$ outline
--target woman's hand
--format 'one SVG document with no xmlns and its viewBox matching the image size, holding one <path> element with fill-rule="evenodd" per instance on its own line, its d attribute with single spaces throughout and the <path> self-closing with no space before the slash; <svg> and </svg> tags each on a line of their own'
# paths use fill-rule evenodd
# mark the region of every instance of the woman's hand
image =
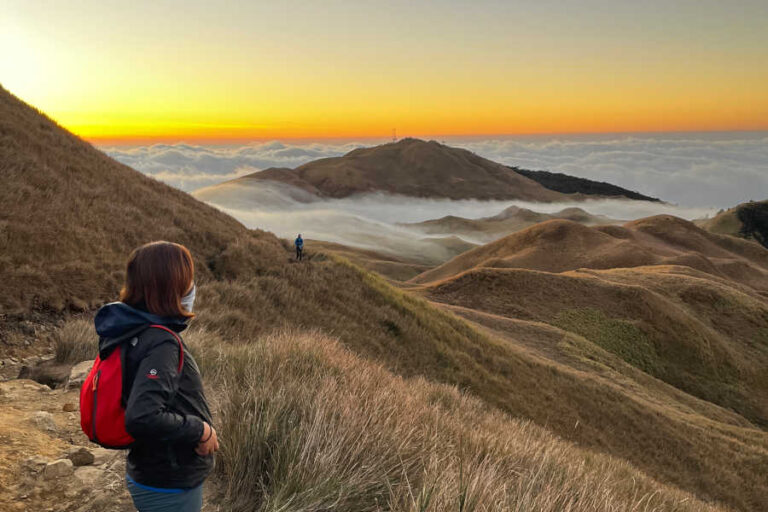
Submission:
<svg viewBox="0 0 768 512">
<path fill-rule="evenodd" d="M 196 453 L 201 456 L 206 456 L 212 454 L 219 449 L 219 445 L 216 432 L 214 428 L 206 422 L 204 422 L 203 432 L 199 441 L 195 449 Z"/>
</svg>

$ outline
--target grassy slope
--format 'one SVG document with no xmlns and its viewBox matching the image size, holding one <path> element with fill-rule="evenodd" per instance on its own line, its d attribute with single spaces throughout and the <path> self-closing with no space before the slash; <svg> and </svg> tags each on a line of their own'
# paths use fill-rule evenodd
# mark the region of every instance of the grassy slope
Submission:
<svg viewBox="0 0 768 512">
<path fill-rule="evenodd" d="M 768 223 L 766 219 L 768 215 L 768 201 L 760 201 L 740 204 L 733 208 L 721 212 L 712 218 L 696 221 L 702 228 L 713 233 L 730 235 L 759 241 L 767 247 L 766 238 L 768 234 Z M 745 226 L 744 219 L 750 219 L 750 225 Z M 748 210 L 749 214 L 745 215 Z"/>
<path fill-rule="evenodd" d="M 369 271 L 377 273 L 389 279 L 404 282 L 429 269 L 427 265 L 407 261 L 373 251 L 346 246 L 331 242 L 313 240 L 307 242 L 308 250 L 307 255 L 311 257 L 314 251 L 320 253 L 333 254 L 340 256 Z"/>
<path fill-rule="evenodd" d="M 625 462 L 576 447 L 528 421 L 515 419 L 454 387 L 430 382 L 420 377 L 403 378 L 343 347 L 338 341 L 316 332 L 285 331 L 244 339 L 223 338 L 197 323 L 184 336 L 200 364 L 217 416 L 217 428 L 224 443 L 218 456 L 212 501 L 234 511 L 275 512 L 281 510 L 314 512 L 318 510 L 363 511 L 485 511 L 500 510 L 573 511 L 725 511 L 676 489 L 658 483 Z M 95 350 L 88 319 L 71 320 L 58 331 L 63 355 L 79 361 L 77 354 Z"/>
<path fill-rule="evenodd" d="M 119 285 L 126 255 L 133 248 L 148 241 L 164 239 L 186 244 L 195 256 L 201 276 L 209 274 L 206 263 L 213 265 L 227 247 L 237 241 L 259 245 L 264 265 L 271 265 L 282 250 L 277 239 L 271 235 L 250 232 L 232 218 L 194 199 L 187 194 L 160 183 L 114 161 L 0 88 L 0 205 L 0 281 L 4 284 L 0 298 L 0 313 L 27 313 L 33 310 L 42 311 L 89 308 L 115 293 Z"/>
<path fill-rule="evenodd" d="M 403 379 L 344 350 L 336 341 L 321 336 L 285 334 L 267 337 L 252 345 L 211 348 L 209 334 L 200 330 L 192 335 L 206 375 L 226 391 L 220 403 L 222 437 L 229 440 L 218 467 L 231 510 L 291 511 L 342 510 L 366 511 L 535 510 L 540 512 L 653 510 L 704 511 L 711 507 L 680 492 L 660 485 L 625 463 L 577 449 L 529 423 L 507 417 L 451 387 L 419 379 Z M 258 461 L 264 471 L 252 472 L 252 463 Z"/>
<path fill-rule="evenodd" d="M 737 412 L 757 424 L 768 427 L 768 348 L 762 338 L 768 333 L 768 306 L 759 295 L 745 287 L 733 287 L 726 281 L 712 281 L 705 273 L 689 271 L 686 267 L 641 267 L 643 268 L 605 271 L 583 271 L 555 274 L 519 269 L 483 269 L 467 273 L 429 288 L 429 296 L 436 300 L 511 318 L 544 322 L 585 337 L 639 369 L 689 393 Z"/>
<path fill-rule="evenodd" d="M 382 362 L 393 372 L 407 377 L 422 376 L 434 381 L 453 384 L 514 415 L 529 418 L 564 437 L 622 457 L 661 481 L 673 483 L 702 496 L 724 500 L 745 510 L 759 510 L 764 506 L 768 483 L 761 477 L 768 469 L 768 436 L 738 415 L 691 397 L 657 381 L 655 386 L 630 381 L 620 372 L 612 371 L 603 376 L 593 368 L 576 368 L 544 358 L 515 338 L 484 334 L 452 315 L 440 312 L 427 302 L 387 285 L 383 280 L 354 267 L 315 261 L 305 265 L 292 265 L 250 280 L 241 280 L 230 284 L 212 283 L 201 290 L 201 315 L 198 322 L 209 331 L 221 333 L 225 339 L 255 339 L 276 329 L 313 327 L 337 338 L 353 352 Z M 562 332 L 555 343 L 565 342 L 579 350 L 585 339 Z M 553 337 L 543 328 L 533 328 L 527 336 L 542 339 Z M 659 394 L 659 386 L 670 398 Z"/>
</svg>

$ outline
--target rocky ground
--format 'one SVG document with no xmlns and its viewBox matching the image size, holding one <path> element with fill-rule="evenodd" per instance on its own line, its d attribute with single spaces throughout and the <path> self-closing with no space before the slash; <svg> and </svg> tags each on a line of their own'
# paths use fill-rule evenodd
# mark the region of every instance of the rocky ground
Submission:
<svg viewBox="0 0 768 512">
<path fill-rule="evenodd" d="M 54 388 L 30 379 L 17 377 L 20 373 L 38 378 L 40 374 L 63 373 L 63 369 L 52 365 L 52 355 L 36 355 L 28 358 L 8 358 L 0 361 L 0 511 L 78 512 L 103 511 L 118 512 L 135 510 L 125 487 L 125 452 L 104 449 L 90 442 L 80 429 L 79 416 L 79 385 L 90 367 L 89 363 L 82 363 L 66 373 L 72 377 L 53 384 Z M 207 505 L 204 510 L 214 511 L 218 508 Z M 38 368 L 49 368 L 41 373 Z"/>
<path fill-rule="evenodd" d="M 4 466 L 0 473 L 0 511 L 76 511 L 80 512 L 101 510 L 120 511 L 134 511 L 124 485 L 124 457 L 122 452 L 104 449 L 90 443 L 80 430 L 78 409 L 79 391 L 77 387 L 54 389 L 29 379 L 15 379 L 0 382 L 0 456 Z"/>
</svg>

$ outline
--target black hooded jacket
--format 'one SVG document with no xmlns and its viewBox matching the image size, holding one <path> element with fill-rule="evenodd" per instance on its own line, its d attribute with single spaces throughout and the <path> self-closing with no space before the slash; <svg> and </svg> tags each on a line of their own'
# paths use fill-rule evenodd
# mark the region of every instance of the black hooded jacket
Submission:
<svg viewBox="0 0 768 512">
<path fill-rule="evenodd" d="M 102 358 L 119 345 L 124 346 L 123 391 L 126 414 L 125 423 L 126 429 L 134 438 L 127 459 L 127 474 L 135 481 L 146 486 L 175 489 L 191 489 L 201 484 L 213 468 L 213 456 L 201 457 L 194 451 L 203 433 L 203 421 L 212 424 L 210 411 L 204 395 L 200 373 L 196 362 L 184 345 L 182 372 L 178 373 L 180 348 L 172 333 L 158 328 L 148 328 L 152 324 L 159 324 L 179 333 L 187 327 L 183 318 L 161 317 L 116 301 L 101 307 L 95 318 L 96 330 L 100 337 L 99 351 Z"/>
</svg>

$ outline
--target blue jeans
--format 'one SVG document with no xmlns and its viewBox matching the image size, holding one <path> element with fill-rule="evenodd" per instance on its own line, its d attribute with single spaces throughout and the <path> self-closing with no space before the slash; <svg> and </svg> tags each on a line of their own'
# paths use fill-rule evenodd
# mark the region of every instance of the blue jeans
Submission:
<svg viewBox="0 0 768 512">
<path fill-rule="evenodd" d="M 202 484 L 192 489 L 164 489 L 147 486 L 136 482 L 126 475 L 126 485 L 136 508 L 140 512 L 199 512 L 202 507 Z"/>
</svg>

